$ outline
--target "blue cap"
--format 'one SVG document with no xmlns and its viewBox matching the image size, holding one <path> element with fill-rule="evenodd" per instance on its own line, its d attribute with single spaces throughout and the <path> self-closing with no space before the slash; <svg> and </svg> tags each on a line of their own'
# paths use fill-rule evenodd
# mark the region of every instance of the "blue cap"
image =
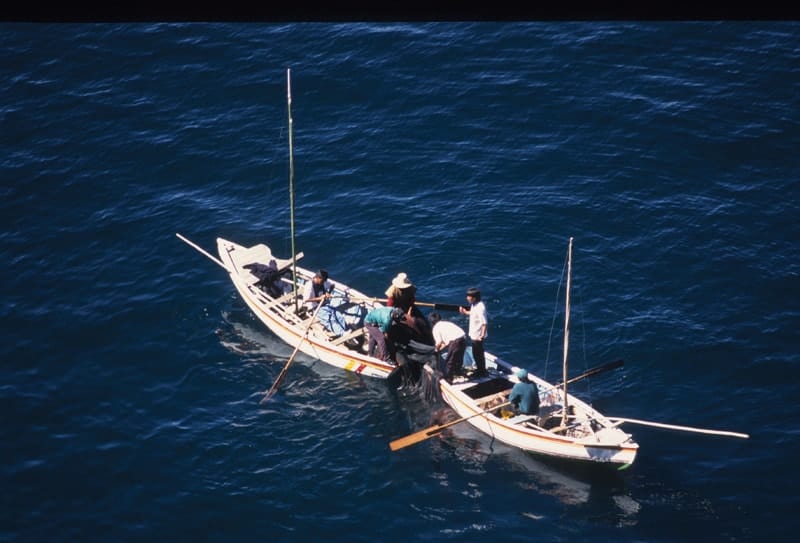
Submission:
<svg viewBox="0 0 800 543">
<path fill-rule="evenodd" d="M 524 369 L 521 369 L 516 372 L 516 377 L 522 381 L 526 381 L 528 377 L 528 371 Z"/>
</svg>

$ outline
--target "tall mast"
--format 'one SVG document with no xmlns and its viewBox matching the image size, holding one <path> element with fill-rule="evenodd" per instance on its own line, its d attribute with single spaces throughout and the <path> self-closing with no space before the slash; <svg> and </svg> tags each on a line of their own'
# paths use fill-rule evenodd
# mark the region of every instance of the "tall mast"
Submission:
<svg viewBox="0 0 800 543">
<path fill-rule="evenodd" d="M 295 311 L 298 311 L 298 299 L 299 295 L 298 291 L 296 265 L 295 236 L 294 203 L 294 198 L 295 194 L 294 187 L 293 145 L 293 123 L 291 111 L 291 90 L 290 69 L 287 67 L 287 100 L 288 122 L 289 160 L 289 181 L 290 213 L 291 246 L 293 278 L 295 297 Z"/>
<path fill-rule="evenodd" d="M 571 278 L 572 248 L 573 238 L 570 236 L 569 241 L 567 274 L 565 318 L 564 333 L 563 360 L 563 412 L 561 425 L 566 427 L 568 418 L 568 398 L 567 393 L 568 371 L 568 356 L 569 334 L 570 302 Z"/>
</svg>

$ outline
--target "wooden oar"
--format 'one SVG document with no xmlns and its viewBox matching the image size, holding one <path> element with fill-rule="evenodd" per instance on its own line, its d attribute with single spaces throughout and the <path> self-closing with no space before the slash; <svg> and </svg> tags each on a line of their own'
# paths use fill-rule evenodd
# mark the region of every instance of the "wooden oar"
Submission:
<svg viewBox="0 0 800 543">
<path fill-rule="evenodd" d="M 624 361 L 621 359 L 604 364 L 591 369 L 568 380 L 566 384 L 570 384 L 578 380 L 584 379 L 600 373 L 621 367 L 624 365 Z M 558 383 L 540 392 L 544 394 L 550 391 L 563 386 L 563 383 Z"/>
<path fill-rule="evenodd" d="M 615 417 L 606 417 L 611 421 L 617 423 L 629 423 L 681 431 L 701 433 L 706 434 L 726 436 L 748 439 L 750 435 L 742 433 L 728 431 L 714 430 L 683 426 L 627 418 Z"/>
<path fill-rule="evenodd" d="M 259 403 L 263 404 L 274 394 L 278 387 L 285 377 L 289 368 L 298 352 L 301 345 L 306 338 L 311 327 L 316 320 L 317 315 L 323 305 L 324 304 L 320 302 L 310 319 L 308 324 L 302 336 L 286 364 L 271 387 Z"/>
<path fill-rule="evenodd" d="M 501 407 L 509 405 L 510 401 L 493 407 L 488 409 L 444 424 L 432 426 L 399 439 L 393 441 L 389 444 L 392 451 L 407 447 L 430 438 L 438 434 L 445 429 L 456 424 L 466 421 L 476 416 L 484 415 Z M 622 360 L 617 360 L 591 369 L 586 372 L 568 380 L 568 384 L 594 375 L 598 373 L 619 367 L 624 364 Z M 557 387 L 562 385 L 554 385 Z"/>
<path fill-rule="evenodd" d="M 430 307 L 438 310 L 449 311 L 458 311 L 461 306 L 456 304 L 448 304 L 414 301 L 415 305 L 426 307 Z M 361 297 L 352 297 L 347 297 L 351 300 L 361 300 L 375 302 L 385 303 L 389 300 L 385 298 Z"/>
<path fill-rule="evenodd" d="M 176 236 L 183 241 L 222 267 L 230 273 L 232 273 L 230 269 L 221 261 L 203 249 L 180 234 L 176 232 Z"/>
<path fill-rule="evenodd" d="M 415 304 L 420 306 L 431 307 L 437 310 L 458 312 L 462 306 L 457 304 L 430 303 L 424 302 L 415 302 Z"/>
<path fill-rule="evenodd" d="M 445 429 L 456 424 L 466 421 L 474 417 L 486 414 L 492 411 L 510 404 L 512 402 L 506 402 L 492 407 L 486 410 L 475 413 L 469 416 L 454 420 L 444 424 L 432 426 L 428 428 L 390 442 L 389 446 L 392 451 L 398 450 L 428 439 L 438 434 Z"/>
</svg>

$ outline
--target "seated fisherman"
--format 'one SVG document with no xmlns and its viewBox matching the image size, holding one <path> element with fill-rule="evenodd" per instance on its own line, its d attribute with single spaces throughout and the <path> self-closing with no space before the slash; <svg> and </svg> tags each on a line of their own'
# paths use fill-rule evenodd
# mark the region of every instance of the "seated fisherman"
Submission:
<svg viewBox="0 0 800 543">
<path fill-rule="evenodd" d="M 514 385 L 509 395 L 508 399 L 518 410 L 520 414 L 534 415 L 538 414 L 539 408 L 539 400 L 538 387 L 533 383 L 528 380 L 528 372 L 524 369 L 520 369 L 515 375 L 520 381 Z"/>
<path fill-rule="evenodd" d="M 328 272 L 324 269 L 320 269 L 314 276 L 311 281 L 306 282 L 303 295 L 304 303 L 304 307 L 310 312 L 314 311 L 319 303 L 328 298 L 335 287 L 328 279 Z"/>
</svg>

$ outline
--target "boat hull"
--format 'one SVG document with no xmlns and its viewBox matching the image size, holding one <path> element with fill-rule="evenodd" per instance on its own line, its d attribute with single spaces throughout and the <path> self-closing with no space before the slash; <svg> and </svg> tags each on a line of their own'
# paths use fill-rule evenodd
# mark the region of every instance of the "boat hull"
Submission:
<svg viewBox="0 0 800 543">
<path fill-rule="evenodd" d="M 455 380 L 452 384 L 439 378 L 439 389 L 443 400 L 461 417 L 468 418 L 467 422 L 480 431 L 505 444 L 536 454 L 584 462 L 629 465 L 634 462 L 638 451 L 638 444 L 634 442 L 631 436 L 620 429 L 607 418 L 576 397 L 568 395 L 568 404 L 574 415 L 570 418 L 571 428 L 562 434 L 542 426 L 542 418 L 519 415 L 503 418 L 499 410 L 489 410 L 488 405 L 506 400 L 515 378 L 511 377 L 519 368 L 498 358 L 490 353 L 486 353 L 487 366 L 490 370 L 490 376 L 476 381 L 467 379 Z M 561 390 L 540 378 L 529 374 L 529 378 L 537 385 L 540 395 L 541 411 L 555 412 L 562 403 Z M 482 386 L 486 388 L 492 386 L 485 396 L 476 391 Z"/>
</svg>

